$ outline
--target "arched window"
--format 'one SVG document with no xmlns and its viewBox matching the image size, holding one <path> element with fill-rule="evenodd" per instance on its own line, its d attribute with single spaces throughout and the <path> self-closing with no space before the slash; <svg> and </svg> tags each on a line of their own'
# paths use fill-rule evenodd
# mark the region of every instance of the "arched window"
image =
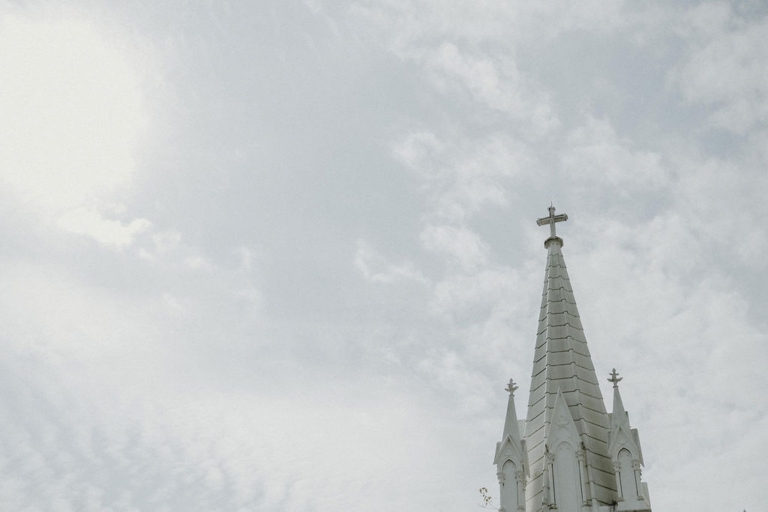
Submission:
<svg viewBox="0 0 768 512">
<path fill-rule="evenodd" d="M 579 512 L 582 504 L 580 478 L 578 464 L 574 451 L 570 444 L 566 443 L 561 443 L 556 449 L 554 466 L 555 470 L 554 480 L 555 488 L 554 499 L 559 512 Z"/>
<path fill-rule="evenodd" d="M 617 457 L 620 475 L 618 479 L 621 487 L 621 493 L 624 499 L 628 501 L 633 501 L 637 499 L 638 493 L 634 474 L 634 470 L 632 467 L 632 454 L 625 448 L 619 452 L 618 457 Z"/>
<path fill-rule="evenodd" d="M 507 512 L 512 512 L 517 510 L 518 502 L 518 495 L 517 497 L 518 487 L 515 476 L 516 470 L 516 465 L 509 459 L 502 467 L 503 481 L 501 488 L 501 505 Z"/>
</svg>

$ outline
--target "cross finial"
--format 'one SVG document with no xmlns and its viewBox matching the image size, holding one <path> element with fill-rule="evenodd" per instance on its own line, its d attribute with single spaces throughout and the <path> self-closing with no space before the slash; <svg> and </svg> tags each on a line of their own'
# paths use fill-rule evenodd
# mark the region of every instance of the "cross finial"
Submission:
<svg viewBox="0 0 768 512">
<path fill-rule="evenodd" d="M 614 388 L 618 387 L 618 382 L 622 380 L 623 378 L 618 376 L 619 374 L 617 373 L 615 368 L 613 368 L 609 378 L 608 381 L 613 383 Z"/>
<path fill-rule="evenodd" d="M 555 215 L 555 207 L 551 204 L 548 208 L 549 216 L 541 218 L 537 220 L 537 225 L 542 226 L 548 224 L 550 225 L 550 239 L 557 239 L 555 225 L 558 222 L 566 221 L 568 218 L 567 214 Z"/>
<path fill-rule="evenodd" d="M 510 395 L 514 396 L 514 393 L 518 388 L 514 382 L 511 378 L 505 390 L 509 392 L 511 394 Z"/>
</svg>

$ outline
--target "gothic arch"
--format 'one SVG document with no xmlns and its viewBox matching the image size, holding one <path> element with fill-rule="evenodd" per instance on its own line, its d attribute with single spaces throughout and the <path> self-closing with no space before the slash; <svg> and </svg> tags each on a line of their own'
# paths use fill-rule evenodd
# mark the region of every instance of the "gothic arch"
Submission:
<svg viewBox="0 0 768 512">
<path fill-rule="evenodd" d="M 622 448 L 617 455 L 615 468 L 617 473 L 617 482 L 619 485 L 618 493 L 621 498 L 626 501 L 633 501 L 637 499 L 639 494 L 637 487 L 633 462 L 634 458 L 631 452 L 626 448 Z"/>
<path fill-rule="evenodd" d="M 581 486 L 579 470 L 579 466 L 577 458 L 577 451 L 570 442 L 562 442 L 558 444 L 554 454 L 554 500 L 559 512 L 579 512 L 583 499 L 581 495 Z"/>
<path fill-rule="evenodd" d="M 508 512 L 516 511 L 518 503 L 518 486 L 516 478 L 517 467 L 512 460 L 507 460 L 504 464 L 501 471 L 502 477 L 500 484 L 501 484 L 501 490 L 500 502 L 504 510 Z"/>
</svg>

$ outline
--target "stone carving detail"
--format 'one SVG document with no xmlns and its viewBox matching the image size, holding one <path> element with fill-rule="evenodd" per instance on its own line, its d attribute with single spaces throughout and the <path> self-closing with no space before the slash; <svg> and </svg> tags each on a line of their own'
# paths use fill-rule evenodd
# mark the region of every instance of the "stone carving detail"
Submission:
<svg viewBox="0 0 768 512">
<path fill-rule="evenodd" d="M 615 368 L 613 368 L 609 378 L 608 381 L 612 383 L 614 387 L 614 388 L 618 387 L 618 382 L 619 382 L 624 379 L 623 378 L 618 376 L 619 375 Z"/>
<path fill-rule="evenodd" d="M 511 395 L 514 396 L 514 392 L 518 389 L 518 387 L 511 378 L 505 390 Z"/>
</svg>

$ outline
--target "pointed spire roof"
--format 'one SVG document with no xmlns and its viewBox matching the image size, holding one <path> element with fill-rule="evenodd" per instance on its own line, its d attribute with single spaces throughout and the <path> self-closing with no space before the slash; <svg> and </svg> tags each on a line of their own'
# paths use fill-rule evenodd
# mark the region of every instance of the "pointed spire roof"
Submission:
<svg viewBox="0 0 768 512">
<path fill-rule="evenodd" d="M 518 388 L 511 378 L 506 389 L 509 394 L 509 398 L 506 417 L 501 442 L 497 443 L 496 454 L 494 460 L 495 464 L 503 464 L 505 459 L 511 459 L 516 463 L 521 465 L 528 474 L 527 456 L 527 452 L 525 448 L 525 444 L 520 433 L 520 427 L 518 422 L 514 400 L 514 393 Z"/>
<path fill-rule="evenodd" d="M 612 423 L 626 423 L 627 428 L 629 428 L 629 424 L 627 416 L 619 390 L 618 383 L 624 378 L 617 376 L 619 375 L 615 368 L 613 368 L 608 381 L 613 384 L 613 405 L 611 417 L 612 417 Z"/>
<path fill-rule="evenodd" d="M 509 398 L 506 417 L 503 431 L 502 440 L 505 440 L 510 437 L 515 443 L 519 444 L 521 439 L 520 434 L 514 399 L 514 393 L 518 388 L 511 378 L 506 389 L 509 394 Z"/>
<path fill-rule="evenodd" d="M 628 415 L 624 407 L 620 393 L 618 383 L 623 379 L 614 368 L 608 380 L 613 384 L 613 408 L 610 417 L 610 431 L 608 455 L 615 458 L 619 450 L 623 447 L 628 447 L 633 454 L 639 461 L 643 465 L 642 454 L 639 438 L 636 429 L 631 428 Z"/>
<path fill-rule="evenodd" d="M 551 232 L 544 245 L 548 252 L 543 293 L 536 342 L 527 416 L 526 435 L 532 480 L 526 499 L 536 499 L 542 490 L 541 473 L 544 463 L 546 439 L 557 395 L 561 392 L 579 433 L 584 447 L 588 469 L 593 474 L 587 477 L 595 483 L 594 498 L 605 504 L 610 504 L 616 494 L 612 464 L 607 452 L 609 421 L 582 325 L 562 252 L 563 240 L 555 234 L 555 223 L 568 220 L 567 214 L 555 215 L 555 207 L 549 206 L 549 216 L 536 221 L 541 226 L 549 224 Z"/>
</svg>

